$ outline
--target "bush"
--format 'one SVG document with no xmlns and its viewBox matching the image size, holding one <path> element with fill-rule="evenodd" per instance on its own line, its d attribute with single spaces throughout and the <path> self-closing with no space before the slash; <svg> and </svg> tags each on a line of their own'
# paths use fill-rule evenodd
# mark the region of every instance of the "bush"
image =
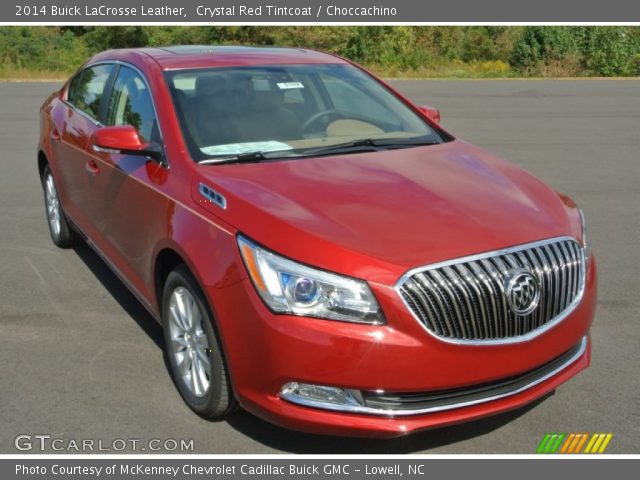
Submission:
<svg viewBox="0 0 640 480">
<path fill-rule="evenodd" d="M 338 54 L 388 74 L 404 76 L 510 76 L 514 74 L 550 76 L 619 75 L 640 75 L 640 27 L 482 26 L 459 27 L 445 26 L 208 26 L 202 27 L 180 26 L 72 26 L 68 27 L 0 27 L 0 72 L 60 72 L 65 74 L 74 70 L 89 56 L 99 51 L 116 48 L 178 44 L 232 44 L 277 45 L 313 48 Z"/>
<path fill-rule="evenodd" d="M 63 31 L 57 27 L 1 27 L 0 32 L 0 49 L 3 68 L 11 67 L 21 69 L 29 69 L 39 71 L 71 71 L 78 67 L 86 58 L 88 54 L 85 44 L 69 31 Z"/>
<path fill-rule="evenodd" d="M 496 46 L 494 41 L 486 27 L 471 27 L 466 33 L 462 45 L 461 59 L 466 62 L 489 60 L 493 60 L 497 58 Z"/>
<path fill-rule="evenodd" d="M 125 48 L 142 47 L 147 46 L 149 42 L 148 27 L 136 26 L 112 26 L 110 27 L 96 27 L 90 28 L 86 34 L 82 37 L 91 51 L 96 53 L 100 51 L 110 49 Z"/>
<path fill-rule="evenodd" d="M 540 67 L 555 62 L 560 62 L 570 56 L 575 56 L 579 51 L 578 31 L 571 27 L 559 27 L 529 26 L 524 29 L 521 36 L 514 44 L 510 62 L 516 68 L 525 73 L 536 73 L 540 72 Z"/>
<path fill-rule="evenodd" d="M 630 60 L 630 75 L 636 76 L 640 76 L 640 53 L 636 53 Z"/>
<path fill-rule="evenodd" d="M 490 77 L 500 77 L 504 76 L 510 72 L 510 66 L 506 63 L 500 60 L 493 60 L 493 61 L 471 62 L 472 71 Z"/>
<path fill-rule="evenodd" d="M 584 29 L 583 49 L 585 58 L 584 65 L 590 74 L 604 76 L 614 76 L 637 75 L 638 71 L 636 62 L 640 48 L 640 41 L 632 28 L 610 27 L 593 27 Z"/>
</svg>

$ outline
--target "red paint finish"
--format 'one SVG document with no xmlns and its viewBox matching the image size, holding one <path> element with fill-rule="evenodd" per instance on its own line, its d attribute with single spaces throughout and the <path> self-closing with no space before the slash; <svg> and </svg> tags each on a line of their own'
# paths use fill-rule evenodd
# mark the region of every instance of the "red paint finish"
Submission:
<svg viewBox="0 0 640 480">
<path fill-rule="evenodd" d="M 426 105 L 421 105 L 423 106 L 418 106 L 418 109 L 428 118 L 434 122 L 434 123 L 439 124 L 441 120 L 441 116 L 440 111 L 436 108 Z"/>
<path fill-rule="evenodd" d="M 115 126 L 99 128 L 95 132 L 92 141 L 95 146 L 109 149 L 124 150 L 130 150 L 134 151 L 141 150 L 146 146 L 140 139 L 137 131 L 133 126 L 127 125 L 125 126 Z"/>
<path fill-rule="evenodd" d="M 157 49 L 111 51 L 97 55 L 86 64 L 118 62 L 135 66 L 148 81 L 162 134 L 166 164 L 140 155 L 94 150 L 93 145 L 125 150 L 145 149 L 136 132 L 127 127 L 103 128 L 65 102 L 68 84 L 47 99 L 41 110 L 42 123 L 39 150 L 46 158 L 57 181 L 62 205 L 70 218 L 157 319 L 160 311 L 156 266 L 163 253 L 171 250 L 185 262 L 201 285 L 216 319 L 238 401 L 249 411 L 281 426 L 320 433 L 371 436 L 395 436 L 490 415 L 521 406 L 547 393 L 588 366 L 590 350 L 563 372 L 523 393 L 487 403 L 446 412 L 398 418 L 332 412 L 293 405 L 278 398 L 280 387 L 289 380 L 351 388 L 411 392 L 461 387 L 500 379 L 528 371 L 563 353 L 587 334 L 594 315 L 596 294 L 596 263 L 592 257 L 588 263 L 585 293 L 576 310 L 556 326 L 528 342 L 488 346 L 452 345 L 428 335 L 406 308 L 393 287 L 405 271 L 428 264 L 560 236 L 570 236 L 582 242 L 580 215 L 575 204 L 516 166 L 460 140 L 430 146 L 318 158 L 232 165 L 197 165 L 189 156 L 163 73 L 167 69 L 270 64 L 346 63 L 337 57 L 311 51 L 279 49 L 228 49 L 215 54 L 176 55 Z M 387 325 L 372 326 L 273 314 L 260 299 L 247 276 L 234 236 L 239 232 L 274 251 L 302 263 L 367 281 L 383 310 Z M 204 183 L 226 197 L 228 207 L 223 210 L 198 194 L 199 183 Z M 433 125 L 437 118 L 393 93 Z"/>
</svg>

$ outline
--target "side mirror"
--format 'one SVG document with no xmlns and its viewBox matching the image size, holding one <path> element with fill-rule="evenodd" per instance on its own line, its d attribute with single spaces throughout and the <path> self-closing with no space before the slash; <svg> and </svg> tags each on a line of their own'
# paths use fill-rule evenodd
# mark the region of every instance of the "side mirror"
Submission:
<svg viewBox="0 0 640 480">
<path fill-rule="evenodd" d="M 164 164 L 164 158 L 163 151 L 160 145 L 153 143 L 142 143 L 136 128 L 130 125 L 112 126 L 102 127 L 95 131 L 93 138 L 93 147 L 94 151 L 120 154 L 137 155 L 150 157 L 159 162 Z"/>
<path fill-rule="evenodd" d="M 440 112 L 438 109 L 427 105 L 423 105 L 417 107 L 419 111 L 432 121 L 437 124 L 439 124 L 441 119 Z"/>
</svg>

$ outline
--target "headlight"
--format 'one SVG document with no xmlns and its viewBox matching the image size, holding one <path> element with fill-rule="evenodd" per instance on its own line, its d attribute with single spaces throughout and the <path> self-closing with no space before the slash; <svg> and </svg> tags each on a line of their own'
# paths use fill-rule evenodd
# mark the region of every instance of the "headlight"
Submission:
<svg viewBox="0 0 640 480">
<path fill-rule="evenodd" d="M 591 247 L 590 240 L 587 234 L 586 223 L 585 215 L 581 209 L 578 209 L 580 216 L 581 220 L 582 232 L 582 237 L 583 245 L 585 256 L 585 261 L 589 260 L 591 253 Z"/>
<path fill-rule="evenodd" d="M 246 267 L 253 284 L 263 301 L 274 312 L 344 321 L 379 325 L 385 323 L 383 315 L 377 301 L 366 282 L 311 268 L 277 255 L 258 246 L 240 235 L 237 240 Z"/>
</svg>

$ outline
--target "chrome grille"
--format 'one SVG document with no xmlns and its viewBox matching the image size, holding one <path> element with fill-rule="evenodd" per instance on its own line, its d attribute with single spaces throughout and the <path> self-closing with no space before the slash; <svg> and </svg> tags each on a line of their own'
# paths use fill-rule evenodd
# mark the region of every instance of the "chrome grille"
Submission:
<svg viewBox="0 0 640 480">
<path fill-rule="evenodd" d="M 559 322 L 572 310 L 579 301 L 584 287 L 584 255 L 581 246 L 572 238 L 562 237 L 441 263 L 413 270 L 400 279 L 397 289 L 407 306 L 424 327 L 432 334 L 444 340 L 459 343 L 501 343 L 527 339 L 538 334 Z M 513 271 L 528 271 L 536 278 L 540 294 L 537 306 L 531 313 L 520 315 L 513 312 L 509 306 L 505 284 Z"/>
</svg>

